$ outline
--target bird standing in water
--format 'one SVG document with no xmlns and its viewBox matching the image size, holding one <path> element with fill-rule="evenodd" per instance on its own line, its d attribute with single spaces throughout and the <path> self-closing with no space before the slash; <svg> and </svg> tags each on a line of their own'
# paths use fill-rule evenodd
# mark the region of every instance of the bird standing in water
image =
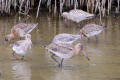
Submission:
<svg viewBox="0 0 120 80">
<path fill-rule="evenodd" d="M 81 40 L 82 35 L 74 34 L 62 33 L 63 34 L 59 34 L 55 36 L 52 42 L 58 44 L 60 43 L 71 44 L 78 40 Z"/>
<path fill-rule="evenodd" d="M 81 30 L 80 28 L 80 34 L 82 34 L 84 36 L 88 38 L 88 42 L 90 42 L 90 37 L 95 36 L 96 38 L 96 42 L 98 42 L 98 40 L 97 35 L 101 33 L 106 27 L 107 26 L 102 26 L 95 24 L 89 24 L 85 25 Z"/>
<path fill-rule="evenodd" d="M 65 18 L 66 21 L 66 19 L 69 20 L 73 21 L 79 24 L 78 25 L 79 28 L 81 23 L 80 22 L 87 19 L 93 18 L 95 15 L 96 14 L 93 14 L 86 12 L 82 10 L 76 9 L 72 10 L 68 11 L 70 12 L 64 12 L 62 13 L 62 17 Z"/>
<path fill-rule="evenodd" d="M 12 27 L 14 28 L 11 29 L 11 33 L 5 36 L 5 42 L 7 42 L 16 38 L 26 37 L 25 36 L 25 35 L 31 32 L 38 24 L 39 23 L 34 24 L 20 23 L 18 24 Z"/>
<path fill-rule="evenodd" d="M 26 34 L 25 36 L 25 40 L 20 40 L 16 42 L 13 44 L 11 44 L 12 50 L 13 48 L 13 53 L 12 53 L 14 57 L 16 52 L 17 55 L 18 54 L 22 55 L 21 61 L 22 60 L 24 59 L 24 55 L 31 49 L 32 42 L 31 39 L 31 35 L 30 34 Z"/>
<path fill-rule="evenodd" d="M 75 44 L 77 45 L 69 44 L 63 44 L 65 43 L 61 44 L 63 43 L 59 44 L 52 43 L 44 48 L 46 49 L 46 50 L 52 53 L 51 57 L 54 61 L 58 63 L 59 67 L 62 67 L 63 60 L 66 59 L 72 58 L 72 57 L 77 55 L 78 54 L 80 53 L 78 52 L 82 52 L 85 57 L 89 60 L 90 60 L 87 55 L 83 48 L 83 45 L 80 43 Z M 55 55 L 60 58 L 61 58 L 61 62 L 57 61 L 54 56 L 55 56 Z"/>
</svg>

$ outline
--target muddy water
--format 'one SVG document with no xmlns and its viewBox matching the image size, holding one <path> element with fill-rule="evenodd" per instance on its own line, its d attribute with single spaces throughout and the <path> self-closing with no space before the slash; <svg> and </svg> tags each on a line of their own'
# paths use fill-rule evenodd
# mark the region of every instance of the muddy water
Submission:
<svg viewBox="0 0 120 80">
<path fill-rule="evenodd" d="M 25 55 L 25 59 L 24 61 L 16 60 L 11 59 L 13 58 L 11 54 L 12 50 L 9 45 L 4 46 L 4 38 L 6 34 L 10 33 L 10 31 L 11 27 L 19 22 L 17 16 L 11 17 L 3 17 L 5 18 L 0 17 L 0 70 L 2 74 L 0 78 L 0 80 L 120 80 L 120 29 L 120 15 L 116 15 L 118 16 L 116 18 L 114 14 L 110 17 L 104 18 L 102 19 L 103 23 L 107 26 L 107 29 L 101 33 L 98 37 L 99 41 L 96 45 L 95 38 L 96 37 L 92 37 L 90 43 L 87 43 L 87 39 L 85 37 L 82 42 L 87 53 L 91 60 L 87 61 L 83 55 L 79 55 L 68 60 L 65 60 L 63 64 L 63 68 L 62 69 L 58 68 L 56 63 L 50 58 L 50 54 L 46 53 L 44 49 L 40 46 L 40 42 L 41 42 L 46 45 L 49 44 L 55 35 L 61 33 L 76 33 L 80 30 L 77 28 L 75 23 L 68 21 L 70 22 L 64 22 L 61 18 L 52 16 L 53 15 L 48 15 L 45 13 L 42 14 L 37 21 L 36 19 L 35 21 L 34 16 L 29 20 L 26 22 L 38 22 L 39 24 L 37 28 L 31 33 L 32 37 L 33 44 L 32 49 L 29 53 Z M 99 24 L 99 20 L 100 19 L 96 18 L 95 19 L 89 20 L 83 22 L 83 25 L 90 23 L 95 23 Z M 16 55 L 18 59 L 22 56 Z M 11 42 L 12 43 L 15 41 Z"/>
</svg>

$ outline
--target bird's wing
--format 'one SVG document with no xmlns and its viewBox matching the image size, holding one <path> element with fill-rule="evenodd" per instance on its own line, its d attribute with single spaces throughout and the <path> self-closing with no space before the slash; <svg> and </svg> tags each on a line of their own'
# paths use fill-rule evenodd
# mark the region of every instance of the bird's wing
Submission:
<svg viewBox="0 0 120 80">
<path fill-rule="evenodd" d="M 29 24 L 27 25 L 29 26 L 24 29 L 25 33 L 29 33 L 39 24 L 37 23 L 35 24 Z"/>
<path fill-rule="evenodd" d="M 21 40 L 16 42 L 13 44 L 13 47 L 18 47 L 22 45 L 24 45 L 25 40 Z"/>
<path fill-rule="evenodd" d="M 13 29 L 14 29 L 21 28 L 19 29 L 23 29 L 29 24 L 23 23 L 19 23 L 15 25 L 14 24 Z"/>
<path fill-rule="evenodd" d="M 24 23 L 20 23 L 16 25 L 11 29 L 15 29 L 19 28 L 23 30 L 24 30 L 25 33 L 30 33 L 38 24 L 39 23 L 34 24 Z"/>
<path fill-rule="evenodd" d="M 59 45 L 52 43 L 51 44 L 47 46 L 47 50 L 54 53 L 56 52 L 62 54 L 67 54 L 71 52 L 72 50 L 72 48 L 70 48 L 64 45 L 63 47 L 63 45 Z"/>
<path fill-rule="evenodd" d="M 77 35 L 67 34 L 60 34 L 56 36 L 55 37 L 52 42 L 57 43 L 66 43 L 71 44 L 79 39 L 80 39 L 81 35 Z"/>
<path fill-rule="evenodd" d="M 82 10 L 77 9 L 75 10 L 70 10 L 69 14 L 73 16 L 75 18 L 81 17 L 82 19 L 82 17 L 88 19 L 93 17 L 94 16 L 96 15 L 94 14 L 93 14 L 86 12 Z"/>
</svg>

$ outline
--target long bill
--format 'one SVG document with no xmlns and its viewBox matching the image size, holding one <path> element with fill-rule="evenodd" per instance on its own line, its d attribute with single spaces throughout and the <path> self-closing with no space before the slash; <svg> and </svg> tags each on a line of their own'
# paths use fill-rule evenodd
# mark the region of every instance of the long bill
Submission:
<svg viewBox="0 0 120 80">
<path fill-rule="evenodd" d="M 83 50 L 81 50 L 81 51 L 85 57 L 89 60 L 90 60 L 85 51 Z"/>
</svg>

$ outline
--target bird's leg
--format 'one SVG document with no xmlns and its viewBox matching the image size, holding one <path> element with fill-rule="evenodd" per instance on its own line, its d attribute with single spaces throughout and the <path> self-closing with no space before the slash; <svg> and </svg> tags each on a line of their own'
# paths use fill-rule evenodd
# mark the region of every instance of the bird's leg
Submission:
<svg viewBox="0 0 120 80">
<path fill-rule="evenodd" d="M 17 59 L 15 55 L 15 52 L 13 50 L 12 57 L 13 55 L 13 60 L 16 60 Z"/>
<path fill-rule="evenodd" d="M 85 57 L 89 60 L 90 60 L 83 48 L 83 47 L 82 45 L 81 51 Z"/>
<path fill-rule="evenodd" d="M 19 39 L 22 40 L 21 36 Z"/>
<path fill-rule="evenodd" d="M 64 18 L 64 21 L 67 22 L 67 20 L 68 19 Z"/>
<path fill-rule="evenodd" d="M 90 38 L 88 38 L 88 43 L 90 43 Z"/>
<path fill-rule="evenodd" d="M 59 64 L 59 63 L 55 58 L 55 56 L 54 58 L 55 54 L 52 54 L 51 57 L 55 62 Z"/>
<path fill-rule="evenodd" d="M 61 69 L 63 61 L 65 59 L 62 58 L 61 62 L 59 62 L 55 59 L 54 55 L 55 57 L 55 54 L 52 54 L 51 57 L 57 64 L 58 62 L 58 67 L 60 67 Z"/>
<path fill-rule="evenodd" d="M 23 57 L 22 55 L 21 60 L 24 60 L 24 56 Z"/>
<path fill-rule="evenodd" d="M 96 42 L 97 44 L 98 42 L 98 38 L 95 34 Z"/>
<path fill-rule="evenodd" d="M 13 58 L 15 56 L 15 52 L 13 50 L 12 56 L 13 54 Z"/>
<path fill-rule="evenodd" d="M 77 27 L 81 29 L 83 27 L 81 25 L 84 23 L 80 22 L 79 22 L 77 26 Z"/>
<path fill-rule="evenodd" d="M 64 59 L 62 57 L 62 59 L 58 66 L 61 68 L 62 68 L 62 64 Z"/>
</svg>

